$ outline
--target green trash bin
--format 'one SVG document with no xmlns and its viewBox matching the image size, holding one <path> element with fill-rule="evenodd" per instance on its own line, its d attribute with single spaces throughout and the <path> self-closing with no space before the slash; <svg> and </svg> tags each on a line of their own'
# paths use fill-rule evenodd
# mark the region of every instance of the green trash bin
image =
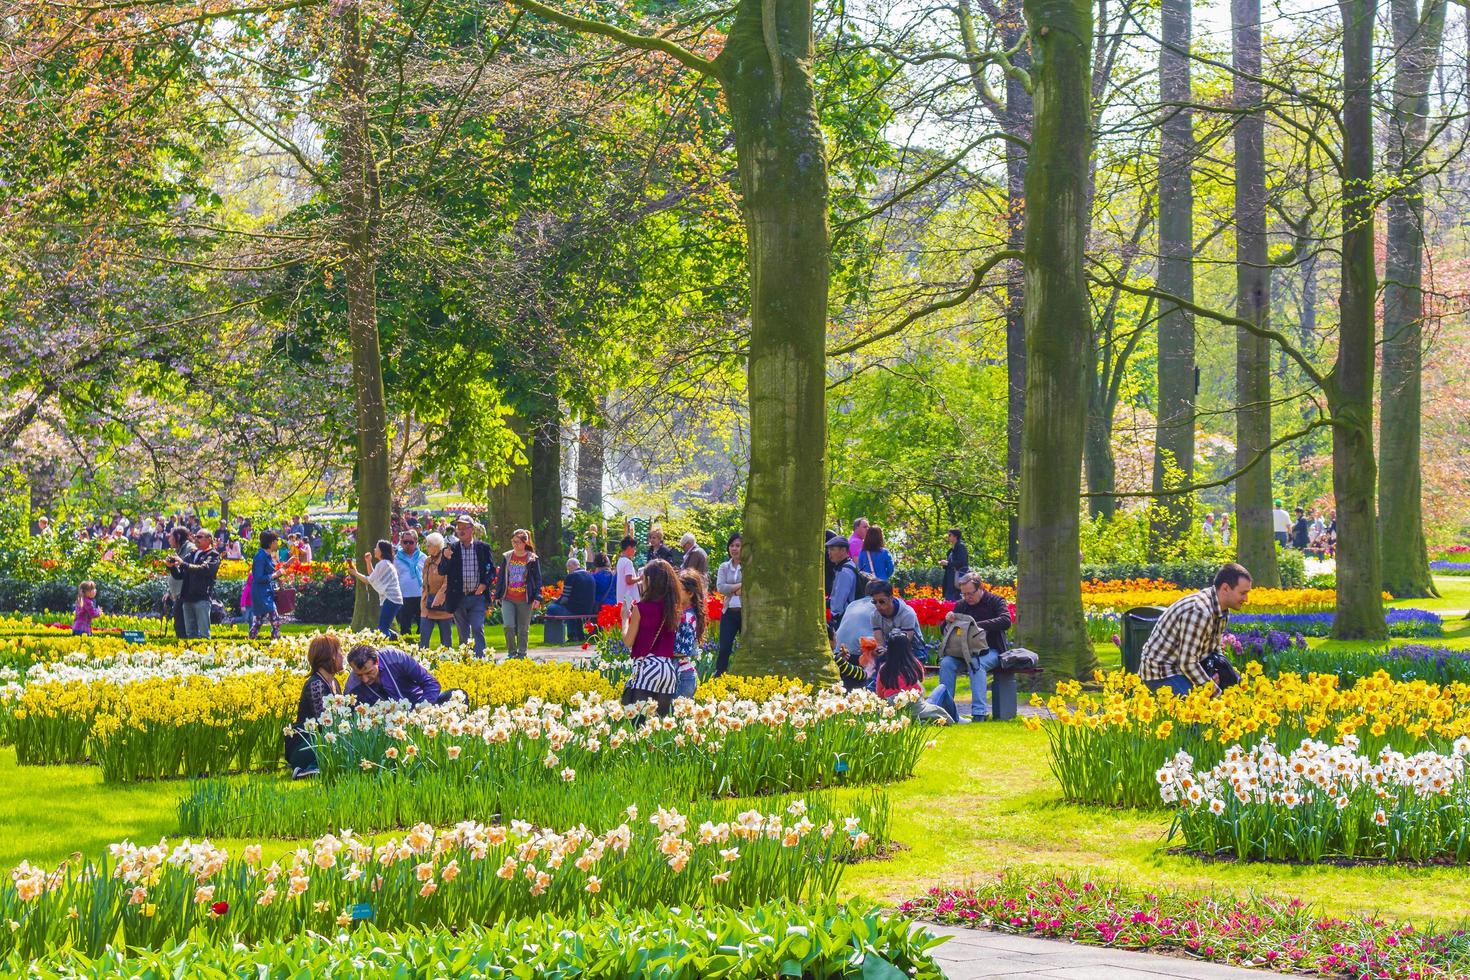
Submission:
<svg viewBox="0 0 1470 980">
<path fill-rule="evenodd" d="M 1156 622 L 1164 613 L 1164 608 L 1155 606 L 1144 606 L 1127 610 L 1121 617 L 1121 635 L 1122 663 L 1124 671 L 1137 674 L 1140 666 L 1142 650 Z"/>
</svg>

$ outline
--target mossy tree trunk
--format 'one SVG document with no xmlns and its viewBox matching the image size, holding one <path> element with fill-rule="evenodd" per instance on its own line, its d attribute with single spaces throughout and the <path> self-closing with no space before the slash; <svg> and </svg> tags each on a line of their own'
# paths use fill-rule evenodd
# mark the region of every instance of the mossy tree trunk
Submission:
<svg viewBox="0 0 1470 980">
<path fill-rule="evenodd" d="M 1234 136 L 1237 316 L 1264 329 L 1270 324 L 1271 286 L 1266 227 L 1264 112 L 1260 79 L 1261 60 L 1260 0 L 1232 0 L 1233 97 L 1238 113 Z M 1243 471 L 1235 479 L 1235 511 L 1233 533 L 1238 561 L 1250 570 L 1256 585 L 1279 588 L 1280 576 L 1272 530 L 1271 463 L 1270 340 L 1239 326 L 1236 331 L 1236 468 Z"/>
<path fill-rule="evenodd" d="M 1025 312 L 1027 351 L 1026 403 L 1020 489 L 1017 641 L 1039 653 L 1052 679 L 1089 677 L 1098 664 L 1087 633 L 1080 592 L 1079 506 L 1092 322 L 1084 262 L 1091 142 L 1091 49 L 1093 28 L 1091 0 L 1026 0 L 1025 9 L 1030 31 L 1033 72 L 1034 122 L 1026 177 Z"/>
<path fill-rule="evenodd" d="M 341 55 L 337 78 L 341 108 L 338 130 L 341 171 L 338 190 L 341 213 L 343 269 L 352 364 L 356 436 L 357 552 L 365 552 L 388 534 L 391 499 L 388 432 L 376 306 L 377 233 L 381 217 L 377 167 L 368 131 L 368 52 L 363 38 L 358 4 L 348 1 L 340 13 Z M 352 625 L 359 630 L 376 624 L 378 598 L 359 581 L 356 587 Z"/>
<path fill-rule="evenodd" d="M 603 487 L 605 468 L 605 430 L 599 425 L 583 419 L 579 427 L 579 442 L 577 456 L 577 509 L 601 514 L 603 510 Z M 615 546 L 601 541 L 602 548 L 611 554 Z M 605 413 L 605 399 L 598 399 L 599 411 Z"/>
<path fill-rule="evenodd" d="M 742 673 L 794 675 L 815 682 L 836 679 L 824 626 L 822 557 L 826 454 L 825 352 L 829 275 L 829 244 L 827 163 L 813 85 L 812 4 L 807 0 L 741 0 L 723 50 L 715 63 L 732 115 L 746 231 L 751 294 L 751 332 L 748 360 L 750 459 L 744 523 L 746 558 L 742 647 L 733 668 Z"/>
<path fill-rule="evenodd" d="M 1163 292 L 1194 302 L 1192 173 L 1195 153 L 1190 104 L 1192 97 L 1189 51 L 1192 38 L 1190 0 L 1163 0 L 1161 9 L 1160 96 L 1162 114 L 1158 162 L 1158 286 Z M 1193 496 L 1169 492 L 1192 482 L 1195 445 L 1195 343 L 1193 314 L 1168 302 L 1161 304 L 1158 325 L 1157 387 L 1158 391 L 1152 483 L 1154 506 L 1150 540 L 1155 557 L 1165 557 L 1190 530 Z"/>
<path fill-rule="evenodd" d="M 559 409 L 555 401 L 550 401 L 548 405 L 541 407 L 532 421 L 530 456 L 531 506 L 531 523 L 524 526 L 532 530 L 536 549 L 542 557 L 565 556 L 565 548 L 562 540 L 561 433 Z M 548 579 L 563 574 L 564 566 L 543 567 L 543 573 Z"/>
<path fill-rule="evenodd" d="M 488 515 L 485 537 L 496 555 L 511 548 L 511 535 L 516 528 L 532 528 L 534 518 L 531 461 L 533 450 L 532 426 L 527 418 L 518 413 L 508 416 L 507 423 L 522 444 L 513 457 L 507 461 L 507 474 L 504 481 L 490 486 L 487 496 Z"/>
<path fill-rule="evenodd" d="M 1387 127 L 1387 164 L 1395 192 L 1388 197 L 1383 322 L 1379 495 L 1379 529 L 1382 536 L 1382 588 L 1399 598 L 1436 596 L 1423 531 L 1421 457 L 1423 273 L 1424 162 L 1429 83 L 1438 58 L 1445 20 L 1446 0 L 1427 0 L 1421 19 L 1418 0 L 1391 0 L 1391 17 L 1396 55 L 1391 118 Z"/>
<path fill-rule="evenodd" d="M 1380 576 L 1375 501 L 1376 475 L 1373 422 L 1376 274 L 1374 252 L 1372 49 L 1375 0 L 1339 0 L 1343 23 L 1343 142 L 1341 275 L 1338 355 L 1326 389 L 1333 422 L 1333 486 L 1338 518 L 1337 607 L 1332 636 L 1339 639 L 1386 638 Z"/>
</svg>

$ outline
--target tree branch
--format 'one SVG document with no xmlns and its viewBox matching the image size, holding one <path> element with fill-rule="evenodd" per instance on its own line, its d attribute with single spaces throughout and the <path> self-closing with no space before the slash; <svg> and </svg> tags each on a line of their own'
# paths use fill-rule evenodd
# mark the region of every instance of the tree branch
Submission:
<svg viewBox="0 0 1470 980">
<path fill-rule="evenodd" d="M 959 292 L 948 298 L 935 301 L 908 314 L 896 324 L 861 339 L 827 350 L 827 356 L 832 357 L 851 353 L 879 340 L 898 334 L 914 322 L 942 310 L 952 308 L 964 302 L 978 291 L 989 271 L 1004 261 L 1023 259 L 1023 253 L 1018 250 L 999 250 L 974 269 L 970 282 Z"/>
<path fill-rule="evenodd" d="M 666 54 L 687 67 L 714 78 L 719 78 L 719 72 L 715 62 L 701 56 L 666 38 L 636 34 L 603 22 L 567 14 L 537 0 L 507 0 L 511 4 L 524 9 L 544 19 L 580 33 L 595 34 L 609 38 L 629 47 Z"/>
</svg>

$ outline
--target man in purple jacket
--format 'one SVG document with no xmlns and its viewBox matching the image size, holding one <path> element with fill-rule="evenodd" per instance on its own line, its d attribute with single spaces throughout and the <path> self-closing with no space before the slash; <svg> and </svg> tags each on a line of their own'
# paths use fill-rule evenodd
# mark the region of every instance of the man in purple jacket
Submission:
<svg viewBox="0 0 1470 980">
<path fill-rule="evenodd" d="M 407 701 L 414 705 L 425 703 L 436 704 L 443 703 L 455 691 L 443 692 L 437 679 L 413 658 L 399 650 L 392 648 L 377 649 L 368 644 L 360 644 L 350 650 L 347 660 L 352 677 L 348 680 L 344 694 L 356 696 L 360 703 L 373 704 L 382 700 L 396 700 Z"/>
</svg>

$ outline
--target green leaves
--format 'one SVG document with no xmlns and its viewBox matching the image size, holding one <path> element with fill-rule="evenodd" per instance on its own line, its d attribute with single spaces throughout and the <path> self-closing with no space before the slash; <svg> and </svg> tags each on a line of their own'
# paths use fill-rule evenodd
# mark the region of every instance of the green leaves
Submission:
<svg viewBox="0 0 1470 980">
<path fill-rule="evenodd" d="M 839 978 L 858 980 L 938 980 L 944 975 L 929 953 L 938 941 L 876 907 L 827 901 L 807 908 L 781 901 L 744 909 L 709 907 L 698 911 L 660 906 L 640 912 L 604 911 L 594 916 L 558 916 L 508 921 L 490 928 L 474 926 L 460 932 L 410 929 L 396 935 L 367 929 L 341 938 L 313 935 L 246 948 L 197 934 L 188 942 L 154 952 L 112 948 L 94 958 L 68 948 L 31 962 L 12 960 L 0 963 L 5 972 L 22 972 L 39 980 L 126 976 L 143 978 L 255 976 L 264 980 L 353 976 L 373 980 L 427 976 L 487 978 L 618 978 L 649 976 L 679 980 L 751 980 L 775 976 Z"/>
</svg>

